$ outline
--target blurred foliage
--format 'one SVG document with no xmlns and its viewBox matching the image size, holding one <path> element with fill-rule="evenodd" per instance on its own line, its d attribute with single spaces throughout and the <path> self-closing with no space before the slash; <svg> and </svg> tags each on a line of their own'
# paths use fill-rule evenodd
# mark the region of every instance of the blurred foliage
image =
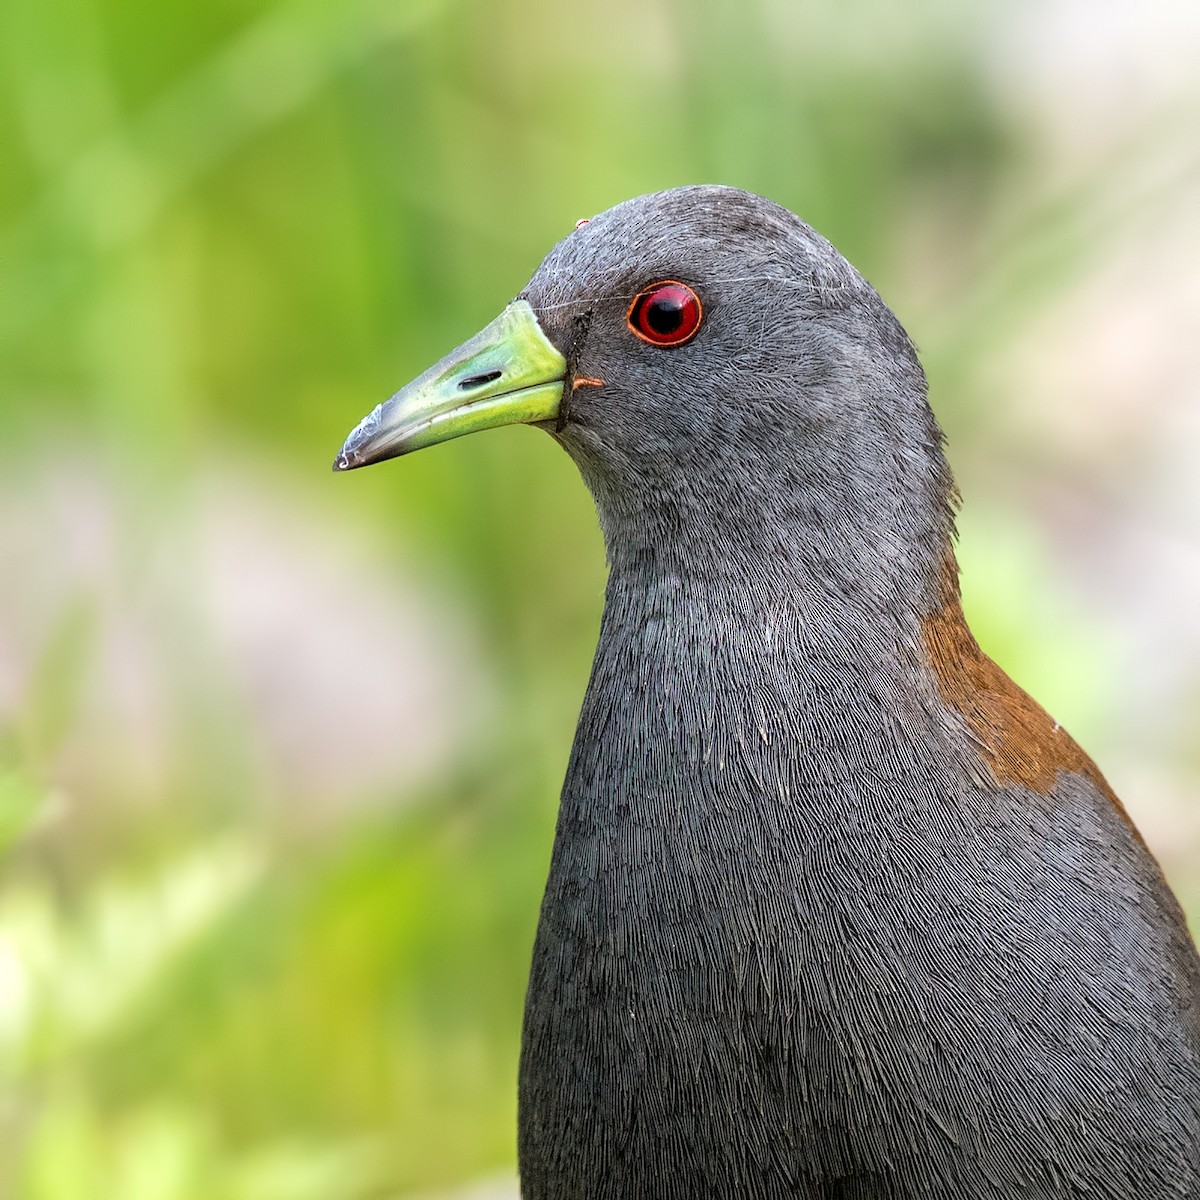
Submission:
<svg viewBox="0 0 1200 1200">
<path fill-rule="evenodd" d="M 473 5 L 446 0 L 250 0 L 156 7 L 141 0 L 8 0 L 0 10 L 0 546 L 25 547 L 23 574 L 0 562 L 0 802 L 0 1195 L 40 1200 L 339 1200 L 450 1186 L 513 1164 L 517 1048 L 524 983 L 559 785 L 598 621 L 604 561 L 589 502 L 566 459 L 531 430 L 502 430 L 347 479 L 328 473 L 343 434 L 379 399 L 492 317 L 575 220 L 637 193 L 702 179 L 740 184 L 797 209 L 871 276 L 923 341 L 941 416 L 966 461 L 998 431 L 995 408 L 964 392 L 974 361 L 1087 271 L 1090 240 L 1156 192 L 1126 186 L 1153 130 L 1140 129 L 1049 197 L 1041 192 L 1038 124 L 997 85 L 986 51 L 1007 6 L 653 3 Z M 437 663 L 461 640 L 494 707 L 452 709 L 436 770 L 369 778 L 294 738 L 280 765 L 262 751 L 262 722 L 309 687 L 284 652 L 267 693 L 248 694 L 238 672 L 255 650 L 228 651 L 209 608 L 226 579 L 202 556 L 212 495 L 254 478 L 301 548 L 267 606 L 299 604 L 329 574 L 378 581 L 452 614 L 429 653 Z M 1024 513 L 1000 519 L 983 505 L 967 519 L 963 559 L 980 637 L 1089 739 L 1107 735 L 1105 629 L 1084 617 Z M 145 750 L 119 721 L 139 656 L 151 662 Z M 384 645 L 360 655 L 356 679 L 391 670 Z M 329 632 L 314 622 L 292 648 L 314 653 Z M 427 679 L 402 680 L 425 706 Z"/>
</svg>

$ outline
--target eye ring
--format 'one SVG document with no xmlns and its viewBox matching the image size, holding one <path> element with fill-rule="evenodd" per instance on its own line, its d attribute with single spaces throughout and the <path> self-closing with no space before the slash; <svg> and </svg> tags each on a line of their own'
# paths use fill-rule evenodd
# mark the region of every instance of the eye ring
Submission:
<svg viewBox="0 0 1200 1200">
<path fill-rule="evenodd" d="M 703 320 L 703 307 L 698 295 L 691 287 L 677 280 L 662 280 L 640 291 L 633 300 L 627 312 L 627 325 L 638 338 L 656 347 L 668 348 L 682 345 L 695 336 Z"/>
</svg>

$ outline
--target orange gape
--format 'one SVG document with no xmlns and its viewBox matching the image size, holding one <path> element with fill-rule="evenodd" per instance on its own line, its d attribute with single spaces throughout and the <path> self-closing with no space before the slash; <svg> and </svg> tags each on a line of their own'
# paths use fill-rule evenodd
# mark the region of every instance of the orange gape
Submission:
<svg viewBox="0 0 1200 1200">
<path fill-rule="evenodd" d="M 923 631 L 926 653 L 943 703 L 965 719 L 980 753 L 998 784 L 1017 784 L 1045 796 L 1054 785 L 1060 771 L 1087 776 L 1095 782 L 1144 845 L 1143 839 L 1097 766 L 1062 727 L 979 648 L 962 612 L 957 563 L 952 550 L 947 551 L 943 565 L 939 608 L 924 621 Z"/>
</svg>

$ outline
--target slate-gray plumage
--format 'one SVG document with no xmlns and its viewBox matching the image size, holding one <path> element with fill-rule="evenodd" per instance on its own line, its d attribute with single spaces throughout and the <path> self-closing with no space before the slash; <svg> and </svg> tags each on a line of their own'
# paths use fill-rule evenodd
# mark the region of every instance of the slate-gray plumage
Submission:
<svg viewBox="0 0 1200 1200">
<path fill-rule="evenodd" d="M 1153 859 L 1090 760 L 980 653 L 962 623 L 952 549 L 954 492 L 920 366 L 903 328 L 873 290 L 826 241 L 782 207 L 731 188 L 693 187 L 637 198 L 593 218 L 553 249 L 521 295 L 565 365 L 553 434 L 574 458 L 597 504 L 610 566 L 600 638 L 570 759 L 533 958 L 521 1051 L 519 1156 L 524 1197 L 775 1198 L 1200 1197 L 1200 963 L 1178 906 Z M 700 298 L 703 322 L 683 345 L 655 346 L 630 327 L 630 301 L 658 281 L 677 281 Z M 353 435 L 338 465 L 351 467 L 407 448 L 372 449 L 389 417 L 385 406 Z"/>
</svg>

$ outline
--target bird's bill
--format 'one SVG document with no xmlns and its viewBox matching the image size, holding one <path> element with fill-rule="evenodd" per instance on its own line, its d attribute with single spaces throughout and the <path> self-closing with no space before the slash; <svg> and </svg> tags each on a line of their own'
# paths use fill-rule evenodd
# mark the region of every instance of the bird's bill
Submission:
<svg viewBox="0 0 1200 1200">
<path fill-rule="evenodd" d="M 529 303 L 517 299 L 480 332 L 371 412 L 350 434 L 334 463 L 334 470 L 351 470 L 477 431 L 510 424 L 548 422 L 558 418 L 567 362 L 545 335 Z"/>
</svg>

